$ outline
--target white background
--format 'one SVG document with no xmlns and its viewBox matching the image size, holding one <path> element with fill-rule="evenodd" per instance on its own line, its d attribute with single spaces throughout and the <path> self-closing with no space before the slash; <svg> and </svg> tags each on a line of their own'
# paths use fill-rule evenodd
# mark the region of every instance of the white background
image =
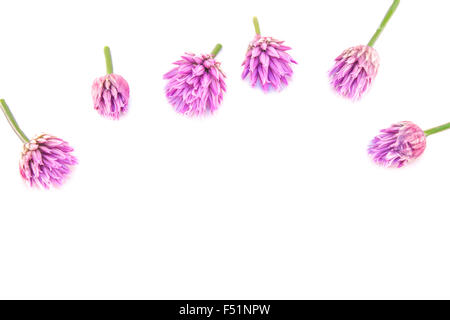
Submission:
<svg viewBox="0 0 450 320">
<path fill-rule="evenodd" d="M 376 167 L 366 155 L 367 144 L 379 130 L 401 120 L 411 120 L 425 129 L 450 121 L 449 75 L 450 67 L 448 32 L 450 5 L 448 1 L 403 1 L 376 45 L 381 58 L 380 70 L 371 91 L 359 102 L 353 103 L 336 96 L 329 87 L 327 75 L 335 57 L 347 47 L 367 43 L 392 1 L 330 0 L 324 1 L 9 1 L 1 0 L 0 96 L 5 98 L 25 132 L 31 136 L 45 131 L 67 140 L 74 147 L 80 163 L 69 181 L 57 191 L 31 190 L 23 183 L 17 168 L 22 146 L 4 119 L 0 119 L 0 195 L 0 298 L 209 298 L 297 299 L 306 298 L 450 298 L 450 214 L 449 205 L 450 131 L 429 137 L 427 149 L 421 159 L 400 170 Z M 179 116 L 166 101 L 162 76 L 185 51 L 209 52 L 218 41 L 225 47 L 218 57 L 227 76 L 228 93 L 216 115 L 201 120 Z M 258 15 L 263 34 L 285 40 L 298 63 L 291 86 L 280 93 L 265 94 L 240 79 L 241 63 L 253 34 L 252 16 Z M 111 46 L 115 71 L 129 81 L 131 92 L 130 114 L 116 122 L 103 119 L 93 110 L 90 92 L 93 79 L 105 73 L 103 45 Z"/>
</svg>

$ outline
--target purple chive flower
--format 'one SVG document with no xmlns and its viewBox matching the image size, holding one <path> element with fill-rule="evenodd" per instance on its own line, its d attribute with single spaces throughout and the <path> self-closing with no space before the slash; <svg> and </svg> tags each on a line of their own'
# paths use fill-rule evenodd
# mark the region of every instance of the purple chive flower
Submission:
<svg viewBox="0 0 450 320">
<path fill-rule="evenodd" d="M 270 37 L 262 37 L 260 31 L 258 19 L 254 17 L 254 23 L 256 34 L 254 39 L 250 44 L 248 48 L 245 61 L 241 65 L 245 67 L 242 75 L 242 79 L 246 79 L 248 75 L 253 88 L 258 84 L 262 87 L 263 91 L 267 92 L 271 88 L 279 91 L 284 86 L 288 86 L 288 80 L 292 77 L 293 73 L 291 66 L 292 63 L 298 64 L 286 51 L 291 50 L 290 47 L 283 45 L 284 41 L 280 41 Z"/>
<path fill-rule="evenodd" d="M 127 82 L 122 76 L 115 74 L 108 74 L 108 75 L 95 79 L 92 88 L 92 95 L 94 103 L 94 109 L 98 111 L 102 116 L 116 120 L 120 118 L 120 116 L 124 114 L 128 111 L 129 91 L 129 87 Z"/>
<path fill-rule="evenodd" d="M 162 77 L 168 80 L 166 88 L 166 97 L 177 112 L 190 116 L 197 116 L 215 112 L 223 100 L 223 96 L 226 91 L 225 76 L 220 67 L 220 62 L 214 59 L 222 47 L 219 43 L 211 54 L 196 55 L 191 53 L 187 53 L 178 61 L 174 63 L 177 66 Z"/>
<path fill-rule="evenodd" d="M 27 181 L 30 186 L 41 186 L 48 189 L 51 186 L 58 186 L 63 183 L 71 171 L 70 167 L 77 164 L 76 158 L 72 155 L 73 149 L 66 141 L 50 135 L 44 134 L 34 138 L 28 142 L 24 144 L 24 148 L 20 162 L 20 172 L 23 178 Z"/>
<path fill-rule="evenodd" d="M 31 186 L 43 187 L 47 189 L 53 186 L 60 186 L 67 178 L 71 171 L 71 167 L 77 164 L 77 159 L 72 155 L 73 149 L 63 140 L 47 134 L 40 135 L 30 140 L 20 128 L 5 101 L 6 100 L 0 99 L 0 106 L 11 126 L 15 132 L 24 144 L 22 155 L 20 162 L 20 173 L 24 180 Z"/>
<path fill-rule="evenodd" d="M 379 56 L 375 49 L 369 46 L 361 45 L 360 46 L 352 47 L 346 50 L 339 56 L 335 59 L 336 63 L 333 69 L 329 73 L 331 84 L 338 94 L 351 99 L 359 99 L 362 95 L 370 86 L 378 71 L 379 63 Z"/>
<path fill-rule="evenodd" d="M 380 134 L 374 138 L 368 148 L 368 152 L 371 157 L 377 164 L 388 167 L 401 167 L 408 163 L 408 162 L 417 158 L 423 153 L 426 147 L 426 136 L 423 130 L 413 123 L 408 121 L 404 121 L 393 125 L 386 129 L 381 130 Z"/>
<path fill-rule="evenodd" d="M 409 162 L 417 158 L 425 151 L 426 145 L 426 138 L 431 135 L 448 129 L 450 128 L 450 122 L 424 131 L 419 127 L 413 123 L 408 121 L 404 121 L 393 125 L 386 129 L 381 130 L 379 135 L 376 136 L 371 142 L 368 148 L 369 155 L 375 163 L 387 167 L 402 167 Z"/>
<path fill-rule="evenodd" d="M 126 80 L 122 76 L 113 73 L 111 54 L 109 47 L 105 47 L 104 50 L 107 68 L 107 75 L 94 80 L 92 87 L 92 96 L 94 104 L 94 109 L 98 111 L 100 115 L 104 116 L 104 117 L 117 120 L 128 111 L 129 95 L 129 86 Z"/>
<path fill-rule="evenodd" d="M 360 99 L 364 93 L 368 90 L 377 74 L 379 66 L 379 55 L 373 47 L 376 41 L 397 8 L 399 4 L 400 0 L 394 0 L 392 4 L 381 23 L 379 27 L 367 45 L 360 45 L 347 49 L 335 59 L 335 65 L 329 72 L 330 83 L 333 89 L 339 94 L 344 97 L 354 100 Z"/>
</svg>

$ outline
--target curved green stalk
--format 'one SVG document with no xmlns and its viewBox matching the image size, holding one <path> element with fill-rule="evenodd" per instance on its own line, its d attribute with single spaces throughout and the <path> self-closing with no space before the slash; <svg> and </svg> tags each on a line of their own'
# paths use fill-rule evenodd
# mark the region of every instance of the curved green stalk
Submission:
<svg viewBox="0 0 450 320">
<path fill-rule="evenodd" d="M 28 137 L 25 134 L 20 128 L 11 111 L 6 103 L 4 99 L 0 99 L 0 106 L 8 121 L 14 131 L 23 143 L 28 143 L 29 141 Z"/>
<path fill-rule="evenodd" d="M 106 65 L 107 74 L 112 74 L 113 72 L 113 67 L 111 53 L 110 48 L 107 46 L 105 46 L 104 49 L 104 53 L 105 57 Z"/>
<path fill-rule="evenodd" d="M 400 0 L 394 0 L 391 6 L 387 12 L 379 27 L 376 31 L 375 33 L 370 40 L 368 44 L 368 46 L 373 47 L 373 46 L 382 32 L 392 16 L 396 10 L 400 2 Z"/>
</svg>

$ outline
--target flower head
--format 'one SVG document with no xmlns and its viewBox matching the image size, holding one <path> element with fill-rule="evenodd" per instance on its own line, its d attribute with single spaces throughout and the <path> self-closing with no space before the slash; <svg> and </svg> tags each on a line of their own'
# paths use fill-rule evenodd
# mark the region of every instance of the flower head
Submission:
<svg viewBox="0 0 450 320">
<path fill-rule="evenodd" d="M 380 134 L 375 137 L 371 142 L 368 149 L 368 152 L 372 159 L 378 164 L 388 167 L 401 167 L 408 163 L 408 162 L 417 158 L 423 153 L 426 147 L 426 136 L 423 130 L 412 122 L 404 121 L 393 125 L 386 129 L 381 130 Z"/>
<path fill-rule="evenodd" d="M 129 87 L 127 81 L 122 76 L 115 74 L 108 74 L 104 76 L 96 79 L 95 80 L 92 86 L 92 96 L 94 104 L 94 109 L 98 111 L 102 116 L 113 119 L 119 119 L 121 115 L 122 115 L 128 111 L 129 93 Z"/>
<path fill-rule="evenodd" d="M 23 178 L 27 181 L 30 186 L 41 186 L 48 189 L 51 186 L 61 185 L 65 181 L 71 170 L 71 166 L 77 164 L 76 158 L 72 155 L 73 149 L 65 141 L 50 135 L 42 134 L 25 143 L 20 162 L 20 172 Z"/>
<path fill-rule="evenodd" d="M 94 109 L 98 111 L 101 116 L 115 120 L 119 119 L 121 115 L 125 114 L 128 110 L 129 94 L 129 86 L 126 80 L 122 76 L 113 73 L 113 68 L 110 48 L 107 46 L 104 47 L 104 52 L 106 64 L 107 75 L 94 80 L 91 91 L 94 105 Z"/>
<path fill-rule="evenodd" d="M 338 94 L 347 98 L 358 100 L 370 86 L 378 71 L 379 65 L 379 56 L 375 49 L 369 46 L 364 45 L 360 45 L 348 49 L 335 59 L 335 64 L 329 73 L 329 76 L 332 86 Z"/>
<path fill-rule="evenodd" d="M 190 53 L 186 53 L 180 60 L 174 63 L 176 67 L 164 75 L 164 79 L 168 80 L 165 91 L 167 98 L 176 111 L 183 114 L 191 116 L 196 116 L 215 112 L 223 100 L 223 95 L 226 90 L 225 76 L 220 67 L 220 62 L 214 59 L 215 54 L 207 54 L 197 55 Z"/>
<path fill-rule="evenodd" d="M 279 90 L 284 86 L 288 86 L 288 80 L 292 77 L 293 73 L 291 66 L 292 63 L 298 64 L 286 51 L 291 50 L 290 47 L 283 45 L 284 41 L 280 41 L 270 37 L 262 37 L 260 33 L 260 29 L 258 20 L 255 16 L 253 21 L 255 26 L 256 36 L 250 44 L 248 48 L 245 61 L 241 64 L 244 68 L 242 75 L 242 79 L 246 79 L 249 75 L 250 83 L 254 88 L 258 83 L 266 93 L 271 88 Z"/>
<path fill-rule="evenodd" d="M 20 174 L 26 180 L 30 186 L 41 186 L 47 189 L 51 186 L 60 185 L 64 182 L 70 172 L 72 166 L 78 163 L 76 158 L 72 155 L 73 149 L 64 141 L 56 137 L 46 134 L 39 135 L 30 140 L 20 127 L 14 117 L 9 107 L 6 103 L 4 99 L 0 99 L 0 108 L 3 112 L 11 127 L 18 137 L 24 144 L 22 155 L 20 162 Z"/>
</svg>

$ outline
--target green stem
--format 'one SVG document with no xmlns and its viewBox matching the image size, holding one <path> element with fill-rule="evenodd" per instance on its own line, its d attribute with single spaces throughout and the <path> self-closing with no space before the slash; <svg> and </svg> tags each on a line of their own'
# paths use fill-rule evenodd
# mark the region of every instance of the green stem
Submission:
<svg viewBox="0 0 450 320">
<path fill-rule="evenodd" d="M 20 128 L 11 111 L 6 103 L 4 99 L 0 99 L 1 108 L 7 119 L 12 128 L 17 135 L 21 140 L 24 143 L 28 143 L 29 141 L 28 137 L 25 134 Z"/>
<path fill-rule="evenodd" d="M 214 58 L 221 50 L 222 49 L 222 45 L 220 43 L 216 45 L 211 53 L 211 54 Z"/>
<path fill-rule="evenodd" d="M 255 27 L 255 32 L 257 35 L 261 35 L 260 27 L 259 22 L 257 17 L 254 17 L 253 19 L 254 29 Z"/>
<path fill-rule="evenodd" d="M 105 46 L 104 49 L 104 53 L 105 57 L 106 65 L 107 74 L 112 74 L 113 72 L 113 67 L 111 53 L 110 48 L 107 46 Z"/>
<path fill-rule="evenodd" d="M 424 131 L 425 135 L 428 136 L 442 131 L 446 130 L 450 128 L 450 122 L 445 124 L 444 124 L 440 126 L 435 127 Z"/>
<path fill-rule="evenodd" d="M 379 27 L 374 34 L 368 44 L 368 46 L 372 47 L 375 43 L 387 24 L 392 16 L 396 10 L 400 2 L 400 0 L 394 0 L 391 6 L 387 12 Z"/>
</svg>

